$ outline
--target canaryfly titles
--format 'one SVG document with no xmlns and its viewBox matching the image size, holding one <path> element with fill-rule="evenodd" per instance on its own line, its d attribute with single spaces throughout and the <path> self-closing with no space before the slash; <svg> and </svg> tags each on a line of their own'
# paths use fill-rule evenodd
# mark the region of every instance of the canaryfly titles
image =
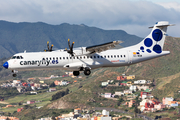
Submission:
<svg viewBox="0 0 180 120">
<path fill-rule="evenodd" d="M 53 61 L 49 60 L 34 60 L 30 61 L 20 61 L 20 65 L 38 65 L 39 66 L 44 65 L 48 66 L 50 64 L 58 64 L 59 63 L 58 60 L 51 60 Z"/>
</svg>

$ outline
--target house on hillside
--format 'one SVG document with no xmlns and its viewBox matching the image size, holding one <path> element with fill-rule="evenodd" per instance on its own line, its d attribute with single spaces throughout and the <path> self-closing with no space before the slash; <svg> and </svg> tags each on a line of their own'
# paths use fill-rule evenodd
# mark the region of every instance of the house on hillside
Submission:
<svg viewBox="0 0 180 120">
<path fill-rule="evenodd" d="M 162 103 L 154 105 L 154 108 L 158 110 L 161 110 L 167 106 L 165 105 L 164 105 Z"/>
<path fill-rule="evenodd" d="M 163 96 L 162 102 L 164 105 L 168 105 L 169 100 L 170 101 L 174 101 L 174 98 L 170 97 L 166 97 L 164 98 Z"/>
<path fill-rule="evenodd" d="M 134 84 L 146 84 L 146 80 L 136 80 L 138 81 L 134 81 Z"/>
<path fill-rule="evenodd" d="M 16 87 L 17 91 L 20 93 L 21 93 L 25 90 L 21 87 Z"/>
<path fill-rule="evenodd" d="M 119 92 L 116 91 L 114 95 L 123 96 L 124 96 L 124 92 L 119 91 Z"/>
<path fill-rule="evenodd" d="M 125 86 L 127 86 L 127 81 L 123 81 L 123 83 L 122 81 L 120 85 Z"/>
<path fill-rule="evenodd" d="M 27 104 L 34 104 L 36 102 L 32 100 L 31 101 L 27 101 Z"/>
<path fill-rule="evenodd" d="M 132 91 L 130 90 L 124 90 L 124 94 L 132 94 Z"/>
<path fill-rule="evenodd" d="M 49 88 L 49 92 L 57 91 L 56 90 L 56 88 Z"/>
<path fill-rule="evenodd" d="M 141 85 L 143 86 L 136 85 L 138 90 L 144 90 L 149 89 L 149 86 Z"/>
<path fill-rule="evenodd" d="M 128 102 L 128 107 L 132 107 L 135 103 L 135 100 L 130 100 L 130 102 Z"/>
<path fill-rule="evenodd" d="M 55 82 L 54 80 L 54 84 L 57 85 L 55 86 L 60 85 L 60 81 L 56 80 Z"/>
<path fill-rule="evenodd" d="M 110 93 L 105 93 L 104 97 L 107 98 L 111 98 L 112 94 Z"/>
<path fill-rule="evenodd" d="M 122 76 L 117 76 L 117 80 L 123 80 L 121 81 L 126 80 L 126 77 Z"/>
<path fill-rule="evenodd" d="M 24 108 L 19 108 L 18 107 L 17 112 L 21 112 L 23 109 Z"/>
<path fill-rule="evenodd" d="M 129 90 L 136 92 L 137 88 L 135 85 L 131 85 L 129 88 Z"/>
<path fill-rule="evenodd" d="M 141 92 L 141 98 L 144 99 L 149 98 L 150 99 L 154 97 L 148 92 Z"/>
<path fill-rule="evenodd" d="M 108 82 L 103 82 L 102 81 L 101 86 L 106 87 L 108 84 Z"/>
<path fill-rule="evenodd" d="M 127 80 L 131 80 L 135 79 L 135 75 L 128 75 L 130 76 L 125 76 Z"/>
</svg>

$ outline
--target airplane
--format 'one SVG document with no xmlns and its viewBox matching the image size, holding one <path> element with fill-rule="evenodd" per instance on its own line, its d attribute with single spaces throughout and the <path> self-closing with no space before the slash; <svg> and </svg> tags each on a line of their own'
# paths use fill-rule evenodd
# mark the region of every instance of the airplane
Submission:
<svg viewBox="0 0 180 120">
<path fill-rule="evenodd" d="M 68 43 L 69 49 L 63 49 L 52 51 L 53 44 L 50 48 L 49 45 L 49 41 L 47 44 L 48 49 L 43 52 L 30 52 L 18 53 L 14 55 L 6 62 L 3 65 L 4 68 L 12 70 L 13 76 L 14 78 L 18 72 L 17 70 L 24 70 L 31 69 L 29 70 L 46 69 L 63 69 L 67 70 L 72 71 L 74 76 L 78 76 L 80 73 L 80 71 L 84 71 L 85 76 L 86 75 L 90 75 L 91 74 L 91 70 L 99 68 L 108 67 L 116 67 L 127 66 L 148 60 L 166 55 L 170 54 L 170 51 L 163 51 L 163 48 L 166 35 L 167 27 L 169 26 L 173 26 L 167 21 L 161 21 L 156 23 L 153 27 L 149 27 L 149 28 L 153 28 L 149 35 L 145 38 L 139 43 L 138 44 L 123 48 L 117 49 L 111 49 L 113 48 L 117 45 L 121 43 L 121 41 L 114 41 L 94 46 L 73 48 L 74 42 L 70 45 L 70 42 L 68 38 Z"/>
</svg>

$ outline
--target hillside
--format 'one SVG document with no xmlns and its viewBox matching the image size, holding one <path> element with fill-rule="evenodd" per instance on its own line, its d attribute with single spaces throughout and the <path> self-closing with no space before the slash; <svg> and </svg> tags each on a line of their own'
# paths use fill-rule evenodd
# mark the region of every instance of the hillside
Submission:
<svg viewBox="0 0 180 120">
<path fill-rule="evenodd" d="M 0 58 L 7 57 L 5 58 L 10 57 L 14 54 L 19 52 L 23 52 L 25 50 L 29 52 L 30 51 L 42 51 L 47 48 L 46 43 L 48 41 L 50 41 L 50 44 L 54 44 L 54 49 L 61 49 L 68 48 L 68 46 L 67 42 L 68 38 L 72 41 L 76 42 L 75 43 L 74 47 L 90 46 L 93 45 L 100 44 L 116 40 L 120 40 L 125 42 L 122 45 L 123 47 L 135 44 L 142 40 L 143 39 L 134 35 L 127 34 L 125 31 L 121 30 L 103 30 L 95 27 L 91 27 L 81 24 L 83 25 L 72 25 L 65 23 L 58 25 L 52 25 L 40 22 L 34 23 L 29 23 L 25 22 L 19 23 L 15 23 L 4 21 L 0 21 L 0 50 L 1 48 Z"/>
</svg>

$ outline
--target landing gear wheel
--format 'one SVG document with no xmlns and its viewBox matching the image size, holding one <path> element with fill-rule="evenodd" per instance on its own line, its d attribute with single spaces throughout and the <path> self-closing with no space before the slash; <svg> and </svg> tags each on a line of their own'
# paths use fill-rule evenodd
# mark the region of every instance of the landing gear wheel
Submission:
<svg viewBox="0 0 180 120">
<path fill-rule="evenodd" d="M 75 76 L 79 76 L 80 72 L 78 71 L 73 71 L 73 75 Z"/>
<path fill-rule="evenodd" d="M 15 77 L 18 75 L 16 74 L 11 75 L 14 77 Z"/>
<path fill-rule="evenodd" d="M 90 75 L 91 73 L 91 71 L 89 70 L 85 70 L 84 73 L 86 75 Z"/>
</svg>

